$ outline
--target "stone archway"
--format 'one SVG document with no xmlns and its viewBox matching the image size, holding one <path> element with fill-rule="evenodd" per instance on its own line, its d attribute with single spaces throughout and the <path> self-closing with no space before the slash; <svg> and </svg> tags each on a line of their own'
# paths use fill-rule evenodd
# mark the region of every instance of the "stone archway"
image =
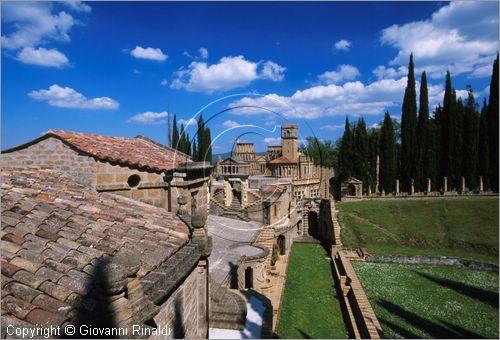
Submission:
<svg viewBox="0 0 500 340">
<path fill-rule="evenodd" d="M 319 229 L 319 222 L 318 213 L 315 211 L 309 211 L 307 217 L 308 215 L 308 233 L 310 236 L 317 237 Z"/>
<path fill-rule="evenodd" d="M 284 235 L 279 235 L 277 239 L 277 246 L 279 255 L 286 255 L 286 239 Z"/>
<path fill-rule="evenodd" d="M 349 184 L 347 188 L 348 190 L 348 195 L 351 196 L 357 196 L 357 192 L 356 188 L 353 184 Z"/>
</svg>

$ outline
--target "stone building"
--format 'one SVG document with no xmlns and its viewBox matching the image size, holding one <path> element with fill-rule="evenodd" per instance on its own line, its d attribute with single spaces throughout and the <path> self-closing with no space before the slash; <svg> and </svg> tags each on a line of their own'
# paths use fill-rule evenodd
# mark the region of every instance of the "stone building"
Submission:
<svg viewBox="0 0 500 340">
<path fill-rule="evenodd" d="M 36 330 L 41 324 L 46 327 L 74 325 L 76 338 L 88 337 L 103 338 L 103 334 L 92 333 L 91 325 L 97 328 L 114 327 L 114 337 L 129 338 L 206 338 L 208 334 L 209 294 L 208 258 L 210 249 L 205 229 L 199 227 L 204 223 L 190 223 L 166 210 L 112 193 L 100 193 L 77 182 L 74 177 L 59 170 L 36 167 L 25 167 L 2 170 L 2 267 L 2 338 L 11 337 L 14 327 Z M 53 337 L 67 337 L 74 334 L 62 332 Z M 34 338 L 42 338 L 41 333 Z"/>
<path fill-rule="evenodd" d="M 190 165 L 185 164 L 193 163 L 188 156 L 145 137 L 141 136 L 130 138 L 105 136 L 87 133 L 54 130 L 50 130 L 42 136 L 30 142 L 2 151 L 2 163 L 4 167 L 32 166 L 30 165 L 49 167 L 60 170 L 70 175 L 78 182 L 94 189 L 98 192 L 110 192 L 157 206 L 175 212 L 178 206 L 177 197 L 183 195 L 208 209 L 206 197 L 208 193 L 205 183 L 208 178 L 208 174 L 196 175 L 197 179 L 186 182 L 186 171 L 191 173 L 196 170 L 190 169 Z M 191 204 L 186 208 L 191 212 Z"/>
</svg>

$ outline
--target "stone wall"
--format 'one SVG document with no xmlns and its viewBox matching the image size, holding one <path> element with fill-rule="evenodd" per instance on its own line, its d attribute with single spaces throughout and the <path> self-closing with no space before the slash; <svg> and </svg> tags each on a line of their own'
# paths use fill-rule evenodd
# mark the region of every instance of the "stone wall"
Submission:
<svg viewBox="0 0 500 340">
<path fill-rule="evenodd" d="M 50 137 L 23 149 L 6 153 L 2 153 L 2 167 L 9 167 L 44 166 L 60 170 L 72 176 L 78 182 L 86 186 L 95 188 L 97 181 L 97 161 L 93 158 L 71 147 L 57 138 Z"/>
<path fill-rule="evenodd" d="M 171 335 L 167 338 L 206 338 L 208 335 L 208 267 L 207 261 L 201 260 L 198 265 L 161 307 L 160 311 L 154 318 L 156 325 L 161 328 L 170 326 L 171 330 Z M 165 337 L 159 336 L 151 338 L 163 339 Z"/>
<path fill-rule="evenodd" d="M 158 207 L 167 208 L 168 200 L 167 184 L 164 180 L 161 174 L 133 169 L 125 165 L 113 164 L 107 162 L 97 161 L 97 185 L 96 189 L 99 191 L 112 191 L 116 194 L 147 203 Z M 137 185 L 129 179 L 133 176 L 138 176 L 139 180 Z"/>
<path fill-rule="evenodd" d="M 334 278 L 341 297 L 341 304 L 346 316 L 348 330 L 351 338 L 364 338 L 379 339 L 381 335 L 382 330 L 378 321 L 360 282 L 359 281 L 351 264 L 351 257 L 348 251 L 341 250 L 335 253 L 332 248 L 332 258 L 334 270 Z"/>
</svg>

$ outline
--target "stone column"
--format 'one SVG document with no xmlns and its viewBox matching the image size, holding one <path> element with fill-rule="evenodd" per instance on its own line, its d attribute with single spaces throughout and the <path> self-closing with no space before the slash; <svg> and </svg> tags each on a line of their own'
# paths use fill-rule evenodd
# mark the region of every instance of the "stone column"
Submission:
<svg viewBox="0 0 500 340">
<path fill-rule="evenodd" d="M 448 177 L 444 177 L 443 180 L 444 184 L 443 182 L 443 191 L 446 193 L 448 191 L 447 178 Z"/>
<path fill-rule="evenodd" d="M 396 179 L 396 194 L 399 194 L 399 179 Z"/>
<path fill-rule="evenodd" d="M 371 187 L 369 184 L 368 189 L 368 196 L 371 196 L 372 192 L 371 191 Z"/>
<path fill-rule="evenodd" d="M 479 176 L 479 192 L 483 192 L 483 177 L 481 176 Z"/>
<path fill-rule="evenodd" d="M 429 178 L 427 178 L 427 193 L 430 193 L 431 191 L 431 179 Z"/>
<path fill-rule="evenodd" d="M 465 178 L 463 175 L 461 178 L 461 192 L 464 193 L 465 191 Z"/>
<path fill-rule="evenodd" d="M 411 179 L 411 194 L 414 194 L 414 179 Z"/>
</svg>

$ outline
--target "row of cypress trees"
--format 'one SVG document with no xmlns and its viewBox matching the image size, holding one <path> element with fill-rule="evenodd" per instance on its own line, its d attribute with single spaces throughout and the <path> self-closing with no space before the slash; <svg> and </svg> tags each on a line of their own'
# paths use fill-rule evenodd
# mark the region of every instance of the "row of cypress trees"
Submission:
<svg viewBox="0 0 500 340">
<path fill-rule="evenodd" d="M 415 180 L 415 191 L 426 191 L 426 179 L 430 178 L 434 184 L 432 190 L 443 189 L 443 178 L 448 177 L 448 189 L 461 190 L 461 178 L 465 177 L 466 187 L 471 190 L 477 189 L 479 185 L 478 177 L 483 176 L 483 186 L 498 192 L 498 117 L 499 113 L 498 102 L 498 54 L 494 63 L 490 86 L 489 104 L 484 100 L 481 113 L 475 99 L 473 90 L 469 85 L 467 99 L 457 98 L 456 90 L 452 86 L 451 72 L 446 73 L 445 91 L 443 101 L 443 106 L 438 106 L 430 118 L 429 113 L 426 72 L 422 72 L 421 81 L 418 118 L 417 112 L 413 56 L 410 56 L 408 80 L 402 107 L 401 130 L 401 160 L 400 167 L 401 189 L 409 192 L 411 185 L 411 179 Z"/>
<path fill-rule="evenodd" d="M 175 113 L 173 120 L 172 140 L 171 144 L 173 148 L 179 151 L 191 156 L 194 161 L 201 161 L 212 162 L 211 134 L 210 129 L 204 122 L 202 113 L 201 112 L 197 122 L 197 127 L 198 127 L 195 138 L 191 139 L 182 123 L 179 130 L 177 126 L 177 119 Z"/>
<path fill-rule="evenodd" d="M 439 105 L 430 116 L 429 111 L 427 81 L 425 70 L 421 75 L 419 104 L 417 113 L 416 83 L 414 73 L 413 55 L 410 55 L 408 81 L 403 100 L 401 122 L 401 126 L 386 112 L 380 128 L 367 129 L 362 117 L 354 124 L 350 124 L 347 118 L 344 133 L 338 144 L 338 172 L 340 181 L 352 176 L 362 179 L 365 188 L 395 192 L 395 180 L 400 178 L 400 190 L 410 192 L 413 178 L 415 191 L 427 191 L 427 178 L 431 178 L 432 190 L 443 190 L 443 177 L 448 177 L 448 190 L 461 189 L 461 176 L 466 178 L 466 187 L 471 190 L 479 188 L 478 177 L 483 176 L 483 188 L 498 191 L 498 131 L 499 127 L 498 86 L 498 54 L 494 63 L 490 86 L 489 104 L 485 99 L 480 112 L 471 87 L 468 88 L 468 95 L 466 99 L 458 98 L 452 85 L 451 74 L 447 71 L 443 106 Z M 380 187 L 376 189 L 377 154 L 379 158 L 379 173 Z"/>
</svg>

